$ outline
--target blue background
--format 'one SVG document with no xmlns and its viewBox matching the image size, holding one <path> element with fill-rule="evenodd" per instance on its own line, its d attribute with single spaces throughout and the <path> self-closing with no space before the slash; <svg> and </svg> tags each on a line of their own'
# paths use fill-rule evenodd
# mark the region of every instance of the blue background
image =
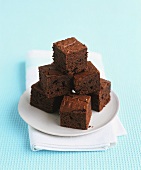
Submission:
<svg viewBox="0 0 141 170">
<path fill-rule="evenodd" d="M 88 0 L 84 1 L 76 0 L 67 1 L 47 0 L 24 0 L 6 0 L 4 1 L 0 0 L 0 89 L 0 170 L 31 169 L 83 169 L 110 170 L 123 169 L 134 170 L 141 169 L 140 148 L 141 150 L 141 62 L 141 0 L 105 0 Z M 107 78 L 112 81 L 112 89 L 116 92 L 119 97 L 121 105 L 120 107 L 119 116 L 128 133 L 127 136 L 119 138 L 118 143 L 115 147 L 105 152 L 59 152 L 47 151 L 33 152 L 30 150 L 27 125 L 20 117 L 17 110 L 18 101 L 25 88 L 25 56 L 29 50 L 36 49 L 52 50 L 52 42 L 74 36 L 87 45 L 90 51 L 100 52 L 102 54 Z"/>
</svg>

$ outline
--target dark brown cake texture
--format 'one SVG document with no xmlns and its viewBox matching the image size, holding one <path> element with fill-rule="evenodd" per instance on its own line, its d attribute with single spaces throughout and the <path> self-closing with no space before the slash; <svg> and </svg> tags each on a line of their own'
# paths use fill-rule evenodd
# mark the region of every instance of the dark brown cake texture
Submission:
<svg viewBox="0 0 141 170">
<path fill-rule="evenodd" d="M 63 100 L 60 107 L 60 125 L 64 127 L 74 128 L 77 129 L 81 129 L 86 130 L 88 128 L 90 120 L 92 114 L 91 105 L 91 98 L 90 96 L 82 95 L 71 95 L 69 96 L 64 96 Z"/>
<path fill-rule="evenodd" d="M 58 110 L 59 110 L 63 96 L 51 98 L 47 98 L 47 97 L 42 89 L 41 90 L 40 83 L 38 82 L 34 84 L 31 87 L 31 93 L 30 104 L 33 106 L 46 112 L 52 113 Z"/>
<path fill-rule="evenodd" d="M 96 67 L 89 61 L 87 63 L 87 69 L 84 71 L 80 73 L 74 75 L 73 81 L 74 87 L 75 92 L 78 94 L 87 94 L 99 91 L 100 89 L 100 73 Z"/>
<path fill-rule="evenodd" d="M 76 39 L 77 38 L 71 37 L 73 38 L 68 38 L 64 40 L 53 43 L 53 51 L 54 51 L 53 55 L 53 59 L 57 69 L 64 73 L 64 72 L 70 75 L 71 77 L 74 73 L 78 73 L 85 70 L 87 65 L 87 47 Z"/>
<path fill-rule="evenodd" d="M 44 91 L 45 95 L 49 98 L 51 98 L 59 96 L 65 95 L 69 93 L 70 93 L 71 89 L 71 80 L 68 75 L 64 74 L 57 70 L 56 69 L 54 65 L 55 64 L 51 64 L 47 65 L 39 67 L 39 72 L 40 84 L 42 88 Z"/>
<path fill-rule="evenodd" d="M 52 113 L 59 110 L 60 116 L 60 125 L 64 127 L 79 129 L 83 129 L 84 130 L 88 129 L 92 113 L 92 109 L 99 112 L 103 109 L 103 108 L 110 100 L 111 82 L 104 79 L 100 79 L 100 73 L 96 67 L 89 61 L 87 61 L 87 47 L 76 39 L 77 38 L 72 37 L 64 40 L 53 43 L 53 60 L 54 60 L 53 64 L 44 65 L 39 67 L 39 82 L 35 83 L 31 88 L 31 94 L 30 103 L 31 105 L 40 109 L 46 112 Z"/>
<path fill-rule="evenodd" d="M 107 103 L 108 105 L 108 103 L 110 100 L 111 82 L 107 80 L 101 78 L 100 81 L 100 90 L 99 92 L 90 94 L 91 98 L 91 105 L 93 110 L 98 111 L 98 112 L 102 110 Z"/>
</svg>

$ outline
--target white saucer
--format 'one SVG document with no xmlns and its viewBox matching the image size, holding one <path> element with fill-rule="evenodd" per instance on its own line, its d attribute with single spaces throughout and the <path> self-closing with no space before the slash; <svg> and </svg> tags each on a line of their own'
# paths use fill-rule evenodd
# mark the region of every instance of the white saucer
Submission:
<svg viewBox="0 0 141 170">
<path fill-rule="evenodd" d="M 62 136 L 76 136 L 88 134 L 96 131 L 102 128 L 106 125 L 111 122 L 116 115 L 119 107 L 119 102 L 118 98 L 114 92 L 112 90 L 111 95 L 111 99 L 109 103 L 105 106 L 101 112 L 98 112 L 92 111 L 92 115 L 90 123 L 90 128 L 87 129 L 89 130 L 82 130 L 69 128 L 63 127 L 60 126 L 60 122 L 59 115 L 58 113 L 47 113 L 34 107 L 30 105 L 30 90 L 28 90 L 24 92 L 20 99 L 18 107 L 19 113 L 23 120 L 28 124 L 34 128 L 42 132 L 53 135 Z"/>
</svg>

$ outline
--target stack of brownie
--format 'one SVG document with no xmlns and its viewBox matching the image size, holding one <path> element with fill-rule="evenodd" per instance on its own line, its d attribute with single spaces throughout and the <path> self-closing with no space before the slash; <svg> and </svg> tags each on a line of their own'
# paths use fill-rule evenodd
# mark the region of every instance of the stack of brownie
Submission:
<svg viewBox="0 0 141 170">
<path fill-rule="evenodd" d="M 100 112 L 103 108 L 110 100 L 111 82 L 100 78 L 100 73 L 96 67 L 89 61 L 87 61 L 87 47 L 76 39 L 77 38 L 72 37 L 64 40 L 53 43 L 53 58 L 54 62 L 52 64 L 41 66 L 39 68 L 39 81 L 31 86 L 31 95 L 30 104 L 35 107 L 47 112 L 51 113 L 55 112 L 59 110 L 60 116 L 60 125 L 66 127 L 74 128 L 79 129 L 88 129 L 92 113 L 92 109 L 93 110 Z"/>
</svg>

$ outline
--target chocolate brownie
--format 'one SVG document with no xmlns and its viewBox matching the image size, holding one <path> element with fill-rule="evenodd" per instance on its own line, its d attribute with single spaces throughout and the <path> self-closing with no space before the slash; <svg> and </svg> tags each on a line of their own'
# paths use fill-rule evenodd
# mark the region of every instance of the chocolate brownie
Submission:
<svg viewBox="0 0 141 170">
<path fill-rule="evenodd" d="M 100 73 L 96 67 L 89 61 L 87 63 L 87 69 L 85 71 L 74 75 L 73 83 L 74 85 L 74 90 L 75 90 L 77 94 L 87 94 L 99 91 L 100 89 Z"/>
<path fill-rule="evenodd" d="M 85 69 L 87 65 L 87 47 L 76 39 L 77 38 L 72 37 L 64 40 L 53 43 L 53 51 L 54 51 L 53 55 L 53 59 L 57 69 L 64 73 L 64 72 L 67 73 L 72 76 L 74 73 L 78 73 L 84 70 L 86 70 Z"/>
<path fill-rule="evenodd" d="M 66 75 L 57 70 L 56 69 L 54 65 L 55 64 L 50 64 L 48 65 L 47 65 L 39 67 L 39 75 L 41 87 L 44 91 L 47 97 L 50 98 L 56 97 L 59 96 L 65 95 L 69 93 L 70 93 L 71 89 L 71 80 L 68 75 Z"/>
<path fill-rule="evenodd" d="M 51 113 L 56 111 L 60 108 L 61 102 L 63 98 L 63 96 L 59 97 L 51 98 L 47 98 L 47 97 L 44 93 L 40 86 L 40 83 L 38 82 L 34 84 L 31 87 L 31 92 L 30 103 L 31 105 L 44 111 L 47 112 Z"/>
<path fill-rule="evenodd" d="M 92 109 L 99 112 L 100 111 L 101 111 L 106 104 L 110 101 L 110 96 L 111 86 L 111 82 L 107 80 L 101 78 L 100 81 L 100 91 L 97 93 L 93 93 L 89 95 L 91 95 L 91 99 Z"/>
<path fill-rule="evenodd" d="M 90 96 L 82 95 L 71 95 L 69 96 L 64 96 L 63 100 L 60 107 L 60 125 L 64 127 L 66 127 L 78 129 L 82 129 L 84 130 L 88 128 L 90 120 L 92 114 L 91 105 L 91 98 Z"/>
</svg>

